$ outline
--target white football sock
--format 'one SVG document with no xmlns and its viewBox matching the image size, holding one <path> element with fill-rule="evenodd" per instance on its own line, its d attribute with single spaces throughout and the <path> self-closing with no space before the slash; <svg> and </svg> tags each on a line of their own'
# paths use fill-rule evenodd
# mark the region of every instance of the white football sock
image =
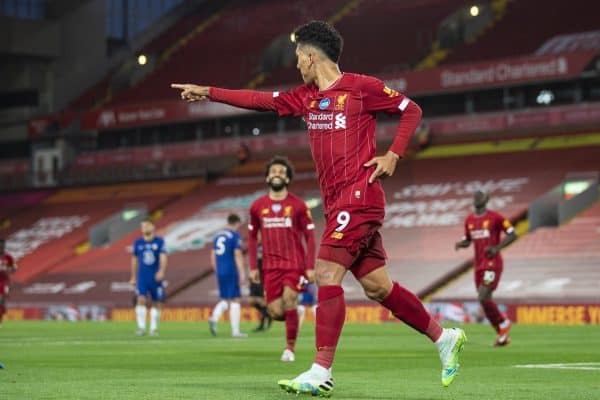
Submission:
<svg viewBox="0 0 600 400">
<path fill-rule="evenodd" d="M 213 310 L 210 320 L 214 322 L 218 322 L 223 313 L 228 309 L 228 305 L 227 301 L 223 300 L 222 300 L 218 303 L 217 303 Z"/>
<path fill-rule="evenodd" d="M 232 302 L 231 304 L 230 311 L 230 321 L 231 325 L 232 335 L 235 335 L 240 333 L 240 324 L 241 310 L 240 303 L 236 302 Z"/>
<path fill-rule="evenodd" d="M 159 308 L 155 307 L 151 307 L 150 312 L 150 331 L 157 331 L 158 329 L 158 325 L 160 318 L 161 311 Z"/>
<path fill-rule="evenodd" d="M 297 306 L 298 318 L 298 327 L 300 330 L 300 327 L 305 317 L 306 309 L 304 305 L 299 305 Z"/>
<path fill-rule="evenodd" d="M 146 323 L 147 307 L 144 305 L 137 305 L 135 308 L 136 317 L 138 329 L 143 330 L 147 329 L 146 328 Z"/>
</svg>

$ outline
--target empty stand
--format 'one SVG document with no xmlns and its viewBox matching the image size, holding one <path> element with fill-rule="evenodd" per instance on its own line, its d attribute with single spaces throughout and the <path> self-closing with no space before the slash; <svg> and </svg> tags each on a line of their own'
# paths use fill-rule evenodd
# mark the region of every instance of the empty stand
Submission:
<svg viewBox="0 0 600 400">
<path fill-rule="evenodd" d="M 190 190 L 202 182 L 195 180 L 183 180 L 164 183 L 146 183 L 60 190 L 49 196 L 45 200 L 10 217 L 10 225 L 6 232 L 9 239 L 9 252 L 22 255 L 18 261 L 19 269 L 14 276 L 15 281 L 24 283 L 29 282 L 40 274 L 62 265 L 74 256 L 76 247 L 88 241 L 88 229 L 96 223 L 117 212 L 130 203 L 145 203 L 149 210 L 153 210 Z"/>
<path fill-rule="evenodd" d="M 568 1 L 550 0 L 543 2 L 539 2 L 528 0 L 516 0 L 508 2 L 505 16 L 473 43 L 465 43 L 454 48 L 443 62 L 444 64 L 453 63 L 467 62 L 531 54 L 547 40 L 557 35 L 569 33 L 597 30 L 599 26 L 597 16 L 600 11 L 600 5 L 596 2 L 581 0 Z"/>
<path fill-rule="evenodd" d="M 430 46 L 435 39 L 438 26 L 441 21 L 466 3 L 464 0 L 430 0 L 422 1 L 370 0 L 361 2 L 355 10 L 334 25 L 344 39 L 344 47 L 340 61 L 340 66 L 343 71 L 359 73 L 385 73 L 408 70 L 430 51 Z M 271 86 L 279 84 L 300 83 L 300 77 L 295 64 L 288 67 L 274 71 L 262 85 Z"/>
<path fill-rule="evenodd" d="M 273 0 L 265 0 L 258 2 L 233 1 L 231 6 L 222 10 L 212 24 L 202 32 L 188 40 L 159 65 L 155 71 L 133 88 L 114 97 L 113 104 L 136 103 L 176 98 L 176 93 L 168 86 L 173 82 L 196 82 L 228 87 L 237 87 L 244 86 L 258 70 L 262 52 L 272 40 L 283 34 L 289 35 L 296 25 L 311 19 L 326 17 L 346 2 L 342 0 L 297 0 L 284 2 Z M 183 24 L 189 24 L 184 17 Z M 237 37 L 241 40 L 231 40 Z"/>
<path fill-rule="evenodd" d="M 501 301 L 513 303 L 540 302 L 596 302 L 598 297 L 598 286 L 600 279 L 600 202 L 563 226 L 540 228 L 529 234 L 504 251 L 505 270 L 500 284 L 495 296 Z M 435 295 L 434 300 L 474 299 L 475 295 L 471 272 Z"/>
<path fill-rule="evenodd" d="M 473 257 L 472 249 L 454 252 L 454 243 L 463 235 L 463 219 L 471 210 L 471 190 L 482 185 L 491 192 L 491 207 L 510 218 L 523 213 L 531 201 L 561 182 L 567 173 L 597 168 L 597 161 L 600 157 L 600 146 L 584 149 L 538 150 L 509 153 L 422 159 L 402 162 L 393 178 L 384 182 L 388 203 L 387 216 L 382 232 L 388 256 L 389 273 L 393 278 L 417 293 L 425 291 L 434 282 L 450 274 L 462 263 Z M 170 293 L 177 293 L 168 300 L 173 304 L 209 304 L 214 302 L 214 280 L 211 276 L 196 282 L 209 272 L 208 246 L 201 247 L 220 226 L 227 213 L 233 210 L 244 215 L 253 197 L 265 191 L 262 160 L 240 168 L 237 174 L 228 176 L 217 182 L 191 188 L 176 200 L 171 196 L 162 210 L 162 217 L 157 220 L 158 234 L 168 237 L 167 246 L 180 248 L 169 255 L 168 281 Z M 109 247 L 90 250 L 82 255 L 54 263 L 51 269 L 23 285 L 17 285 L 12 300 L 19 303 L 36 301 L 57 302 L 96 302 L 124 306 L 130 304 L 132 293 L 127 285 L 130 273 L 128 248 L 138 233 L 132 233 Z M 309 155 L 291 155 L 295 163 L 303 168 L 290 189 L 304 197 L 319 197 L 316 181 L 311 172 Z M 67 288 L 88 281 L 94 282 L 95 286 L 84 293 L 50 293 L 33 295 L 22 290 L 37 283 L 63 282 Z M 362 301 L 366 298 L 355 280 L 348 275 L 344 283 L 347 300 Z M 570 225 L 591 235 L 595 229 L 585 221 L 596 218 L 597 210 L 573 220 Z M 527 244 L 525 240 L 506 252 L 507 273 L 527 269 L 516 266 L 516 258 L 510 253 Z M 458 280 L 465 288 L 466 298 L 473 299 L 472 275 L 468 272 Z M 435 295 L 437 300 L 461 293 L 454 284 Z M 41 248 L 33 254 L 38 262 L 54 256 L 49 251 Z M 43 203 L 44 210 L 51 210 L 52 200 L 66 197 L 60 192 Z M 314 213 L 319 232 L 323 229 L 323 220 L 318 208 Z M 60 207 L 76 213 L 76 203 L 57 203 Z M 85 237 L 85 228 L 75 232 L 79 237 L 71 243 L 81 243 Z M 184 250 L 180 243 L 196 242 L 193 250 Z M 146 198 L 151 207 L 163 199 L 159 193 L 154 200 Z M 571 257 L 569 268 L 578 268 L 577 257 Z M 89 213 L 98 203 L 90 203 L 81 212 Z M 77 197 L 83 205 L 87 195 L 78 192 Z M 589 242 L 597 252 L 597 239 Z M 61 247 L 71 249 L 66 238 Z M 545 257 L 555 263 L 558 257 Z M 569 233 L 564 233 L 566 247 Z M 178 230 L 187 223 L 187 229 Z M 534 251 L 527 246 L 526 253 Z"/>
<path fill-rule="evenodd" d="M 16 303 L 56 303 L 67 302 L 126 306 L 130 303 L 133 293 L 127 283 L 130 276 L 130 258 L 129 247 L 140 232 L 134 232 L 108 247 L 92 249 L 79 256 L 70 258 L 60 263 L 33 281 L 17 285 L 12 293 L 12 300 Z M 174 241 L 185 241 L 185 237 L 190 231 L 178 236 L 169 236 L 179 224 L 188 222 L 197 223 L 198 230 L 207 224 L 207 219 L 217 218 L 222 222 L 230 211 L 235 210 L 244 215 L 246 210 L 235 203 L 239 197 L 265 190 L 264 182 L 260 178 L 251 183 L 227 184 L 213 184 L 195 188 L 182 197 L 162 209 L 162 217 L 156 221 L 157 234 L 172 237 Z M 169 254 L 167 278 L 169 285 L 167 293 L 171 293 L 210 271 L 209 260 L 209 246 L 204 246 L 196 249 L 184 251 L 175 251 Z M 67 290 L 83 282 L 94 282 L 93 286 L 81 293 L 67 293 L 63 290 L 53 293 L 40 289 L 43 293 L 35 292 L 36 284 L 63 284 Z M 204 292 L 198 293 L 192 289 L 187 289 L 183 298 L 176 296 L 172 301 L 176 303 L 185 302 L 187 298 L 193 298 L 195 303 L 213 301 L 207 299 Z M 294 183 L 294 190 L 301 195 L 313 190 L 313 180 L 300 180 Z M 233 203 L 232 208 L 226 205 L 216 205 L 208 212 L 204 207 L 224 199 Z"/>
<path fill-rule="evenodd" d="M 398 176 L 384 183 L 388 199 L 387 221 L 382 233 L 389 259 L 391 276 L 418 293 L 426 289 L 427 284 L 451 272 L 460 264 L 473 256 L 472 248 L 458 252 L 454 252 L 454 244 L 463 234 L 463 219 L 471 210 L 471 195 L 459 191 L 481 185 L 492 190 L 490 206 L 511 219 L 526 211 L 529 203 L 562 181 L 567 172 L 584 171 L 597 168 L 597 160 L 600 155 L 600 146 L 581 151 L 576 149 L 514 153 L 473 156 L 459 156 L 440 159 L 426 159 L 407 162 L 399 165 Z M 456 187 L 450 186 L 446 194 L 442 194 L 444 187 L 439 185 L 429 187 L 430 196 L 402 196 L 408 185 L 416 185 L 427 195 L 427 184 L 446 184 L 454 182 L 462 183 Z M 410 206 L 415 207 L 423 206 L 429 211 L 429 216 L 437 214 L 438 220 L 421 215 L 421 226 L 409 217 L 411 213 L 418 217 L 419 212 L 395 212 L 390 208 L 405 209 Z M 470 272 L 465 278 L 470 286 L 469 298 L 476 297 Z M 467 207 L 459 207 L 453 199 L 462 199 L 468 202 Z M 393 224 L 396 215 L 398 224 Z M 444 289 L 445 294 L 452 290 Z M 506 260 L 511 256 L 507 253 Z M 437 209 L 437 213 L 430 210 Z"/>
</svg>

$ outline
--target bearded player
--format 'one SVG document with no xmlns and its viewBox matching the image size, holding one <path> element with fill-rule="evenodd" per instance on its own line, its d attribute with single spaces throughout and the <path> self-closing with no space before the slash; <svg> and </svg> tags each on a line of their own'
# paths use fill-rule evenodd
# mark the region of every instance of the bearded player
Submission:
<svg viewBox="0 0 600 400">
<path fill-rule="evenodd" d="M 249 236 L 248 247 L 250 274 L 250 280 L 257 284 L 260 280 L 257 264 L 258 235 L 260 234 L 262 246 L 262 262 L 264 291 L 269 314 L 274 320 L 285 321 L 286 331 L 286 345 L 280 359 L 285 362 L 295 361 L 295 345 L 299 328 L 298 309 L 298 294 L 300 281 L 305 275 L 311 282 L 314 278 L 315 249 L 314 226 L 310 212 L 302 199 L 288 191 L 288 187 L 293 177 L 292 164 L 284 157 L 275 157 L 265 165 L 266 182 L 269 187 L 269 193 L 254 201 L 250 208 Z"/>
</svg>

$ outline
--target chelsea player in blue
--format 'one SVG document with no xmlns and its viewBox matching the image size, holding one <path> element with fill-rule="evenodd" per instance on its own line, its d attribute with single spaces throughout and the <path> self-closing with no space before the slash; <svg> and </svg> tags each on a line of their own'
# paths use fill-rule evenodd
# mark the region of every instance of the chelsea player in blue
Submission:
<svg viewBox="0 0 600 400">
<path fill-rule="evenodd" d="M 141 231 L 143 236 L 135 241 L 133 245 L 131 265 L 132 270 L 130 283 L 136 288 L 136 293 L 137 297 L 135 310 L 138 329 L 136 333 L 139 337 L 145 335 L 146 331 L 147 297 L 150 296 L 152 301 L 150 312 L 150 336 L 158 336 L 158 325 L 160 317 L 160 312 L 165 295 L 163 283 L 167 266 L 167 258 L 164 240 L 162 237 L 155 236 L 155 225 L 148 219 L 141 222 Z"/>
<path fill-rule="evenodd" d="M 232 337 L 242 338 L 248 336 L 240 331 L 240 316 L 241 312 L 240 299 L 240 284 L 245 281 L 244 260 L 241 243 L 241 238 L 238 231 L 241 224 L 241 218 L 236 214 L 230 214 L 227 219 L 227 227 L 216 234 L 213 240 L 213 247 L 211 251 L 211 266 L 215 272 L 219 288 L 220 300 L 214 308 L 211 316 L 209 319 L 209 328 L 212 335 L 216 336 L 217 328 L 217 324 L 222 314 L 228 309 L 230 318 Z"/>
</svg>

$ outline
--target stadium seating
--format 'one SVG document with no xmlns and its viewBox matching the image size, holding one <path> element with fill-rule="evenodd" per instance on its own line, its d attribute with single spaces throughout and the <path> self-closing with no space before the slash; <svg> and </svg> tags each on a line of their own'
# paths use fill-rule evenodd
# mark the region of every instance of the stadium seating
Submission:
<svg viewBox="0 0 600 400">
<path fill-rule="evenodd" d="M 256 2 L 246 2 L 242 1 L 232 2 L 238 7 L 230 7 L 223 10 L 216 21 L 203 32 L 193 37 L 159 65 L 155 71 L 134 87 L 115 96 L 111 104 L 137 103 L 174 98 L 174 91 L 168 86 L 172 82 L 203 82 L 226 87 L 236 87 L 245 86 L 258 70 L 262 51 L 274 39 L 280 35 L 290 33 L 295 26 L 304 21 L 329 15 L 347 1 L 341 0 L 297 0 L 284 2 L 271 0 Z M 167 37 L 178 37 L 166 32 Z M 190 24 L 184 20 L 182 24 Z M 231 40 L 237 37 L 241 40 Z"/>
<path fill-rule="evenodd" d="M 600 203 L 597 204 L 564 225 L 556 228 L 540 228 L 524 237 L 506 250 L 504 254 L 505 269 L 500 285 L 495 296 L 501 301 L 509 303 L 534 302 L 556 302 L 575 303 L 596 302 L 598 293 L 598 283 L 600 279 L 600 239 Z M 465 298 L 472 299 L 475 293 L 470 272 L 434 296 L 436 300 L 460 299 Z"/>
<path fill-rule="evenodd" d="M 418 293 L 426 293 L 433 283 L 454 273 L 458 266 L 472 257 L 472 249 L 455 253 L 453 245 L 463 234 L 462 220 L 471 209 L 471 190 L 482 185 L 491 192 L 491 207 L 510 218 L 522 215 L 533 200 L 561 182 L 566 173 L 594 169 L 600 156 L 600 146 L 586 148 L 535 150 L 492 154 L 447 156 L 407 160 L 401 163 L 394 178 L 384 182 L 388 200 L 387 218 L 382 232 L 389 259 L 389 270 L 392 278 Z M 222 223 L 227 213 L 233 210 L 244 215 L 252 197 L 264 191 L 263 162 L 271 156 L 266 154 L 237 168 L 235 172 L 207 185 L 190 188 L 182 197 L 161 197 L 160 193 L 145 200 L 153 210 L 160 206 L 161 216 L 157 221 L 158 233 L 169 238 L 167 243 L 174 250 L 170 253 L 168 279 L 171 304 L 209 304 L 215 301 L 215 287 L 208 263 L 208 247 L 202 245 Z M 129 304 L 132 295 L 126 283 L 129 277 L 129 254 L 127 250 L 137 233 L 132 233 L 109 247 L 92 249 L 81 255 L 59 262 L 42 247 L 34 253 L 36 262 L 47 257 L 54 263 L 52 269 L 26 284 L 64 282 L 68 287 L 92 280 L 96 286 L 81 294 L 71 293 L 68 298 L 74 302 L 91 301 L 123 306 Z M 298 177 L 291 189 L 299 195 L 319 199 L 319 195 L 308 152 L 290 154 L 297 167 Z M 76 205 L 95 193 L 77 192 L 68 196 L 61 191 L 48 199 L 41 210 L 47 215 L 57 214 L 45 204 L 52 204 L 51 199 L 77 198 L 80 202 L 56 204 L 75 213 Z M 356 282 L 349 275 L 344 284 L 348 301 L 364 301 L 364 295 Z M 67 248 L 72 256 L 72 246 L 85 240 L 85 229 L 78 229 L 72 241 L 61 240 L 61 248 Z M 23 292 L 25 286 L 19 285 L 13 293 L 14 302 L 31 301 L 31 295 Z M 62 301 L 64 294 L 36 294 L 36 301 Z M 108 214 L 109 210 L 103 210 L 100 202 L 94 202 L 79 213 L 93 214 L 91 208 L 99 207 L 94 212 Z M 467 283 L 469 299 L 474 298 L 470 274 L 466 274 L 458 281 Z M 318 208 L 313 212 L 319 233 L 324 228 L 321 212 Z M 444 289 L 435 298 L 442 298 L 454 290 Z M 510 248 L 506 255 L 508 265 L 514 263 Z M 191 247 L 184 247 L 185 243 L 196 243 Z"/>
<path fill-rule="evenodd" d="M 487 186 L 492 192 L 492 206 L 510 218 L 522 216 L 530 202 L 560 182 L 567 172 L 588 169 L 594 165 L 594 158 L 600 156 L 600 148 L 596 147 L 582 153 L 576 149 L 566 150 L 526 151 L 519 153 L 468 156 L 468 155 L 407 161 L 401 164 L 394 178 L 386 181 L 385 186 L 388 199 L 387 220 L 382 232 L 389 259 L 389 270 L 392 278 L 418 293 L 426 293 L 433 283 L 453 273 L 459 265 L 472 257 L 472 249 L 461 252 L 454 252 L 454 244 L 463 234 L 462 220 L 471 209 L 471 194 L 466 192 L 479 185 Z M 213 277 L 203 280 L 178 294 L 171 301 L 177 304 L 210 303 L 216 299 L 215 283 Z M 362 290 L 353 278 L 348 276 L 343 283 L 348 301 L 364 301 Z M 323 220 L 316 215 L 316 221 L 319 231 L 323 228 Z M 430 193 L 432 196 L 410 196 L 413 190 L 417 193 Z M 423 206 L 428 211 L 414 212 Z M 470 285 L 470 298 L 475 295 Z M 313 184 L 313 193 L 317 186 Z"/>
<path fill-rule="evenodd" d="M 531 54 L 547 40 L 561 34 L 590 31 L 598 29 L 598 22 L 596 16 L 599 10 L 597 5 L 585 0 L 575 0 L 567 2 L 556 0 L 549 0 L 542 3 L 531 1 L 509 1 L 505 16 L 473 43 L 466 43 L 453 48 L 449 55 L 443 60 L 444 64 L 468 62 Z M 531 26 L 524 35 L 521 28 L 530 26 Z M 536 25 L 531 25 L 534 20 Z"/>
<path fill-rule="evenodd" d="M 340 63 L 342 70 L 359 73 L 386 73 L 400 71 L 409 69 L 429 52 L 431 44 L 435 38 L 439 23 L 458 8 L 465 4 L 465 0 L 436 0 L 418 1 L 373 0 L 361 2 L 355 11 L 334 24 L 344 38 L 344 48 Z M 280 84 L 298 83 L 300 78 L 295 63 L 291 66 L 274 71 L 262 85 L 267 87 Z"/>
<path fill-rule="evenodd" d="M 151 210 L 155 209 L 200 184 L 197 180 L 188 180 L 157 184 L 149 182 L 138 184 L 116 185 L 97 187 L 59 190 L 36 205 L 10 217 L 10 224 L 6 233 L 9 238 L 9 252 L 22 254 L 18 262 L 20 267 L 14 277 L 15 282 L 27 283 L 43 273 L 61 265 L 74 256 L 76 247 L 86 243 L 88 238 L 88 229 L 96 223 L 119 211 L 127 204 L 143 203 Z M 16 246 L 11 250 L 10 245 Z"/>
<path fill-rule="evenodd" d="M 126 305 L 130 303 L 131 289 L 127 284 L 130 274 L 130 254 L 128 248 L 139 233 L 133 232 L 108 247 L 92 249 L 77 257 L 71 257 L 55 266 L 48 272 L 25 284 L 16 285 L 12 293 L 12 302 L 64 302 L 64 293 L 26 293 L 26 288 L 39 283 L 64 283 L 69 287 L 85 282 L 94 282 L 94 286 L 82 293 L 71 293 L 68 299 L 73 302 L 92 302 L 105 305 Z M 181 224 L 197 222 L 197 229 L 201 230 L 215 219 L 222 223 L 231 209 L 245 215 L 245 209 L 234 203 L 242 196 L 264 190 L 264 181 L 260 178 L 248 183 L 238 183 L 214 184 L 198 187 L 190 191 L 184 196 L 160 209 L 162 217 L 157 220 L 157 234 L 167 236 L 167 246 L 174 246 L 178 243 L 188 242 L 185 236 L 194 234 L 193 229 L 180 234 L 176 230 Z M 172 251 L 169 256 L 168 280 L 169 284 L 169 292 L 176 292 L 210 271 L 208 249 L 208 246 L 182 251 Z M 295 184 L 301 194 L 305 192 L 304 187 L 313 188 L 312 179 Z M 198 302 L 213 302 L 204 298 L 202 293 L 196 293 L 189 290 L 185 291 Z M 228 199 L 225 205 L 214 203 Z M 210 210 L 205 208 L 212 203 Z"/>
</svg>

